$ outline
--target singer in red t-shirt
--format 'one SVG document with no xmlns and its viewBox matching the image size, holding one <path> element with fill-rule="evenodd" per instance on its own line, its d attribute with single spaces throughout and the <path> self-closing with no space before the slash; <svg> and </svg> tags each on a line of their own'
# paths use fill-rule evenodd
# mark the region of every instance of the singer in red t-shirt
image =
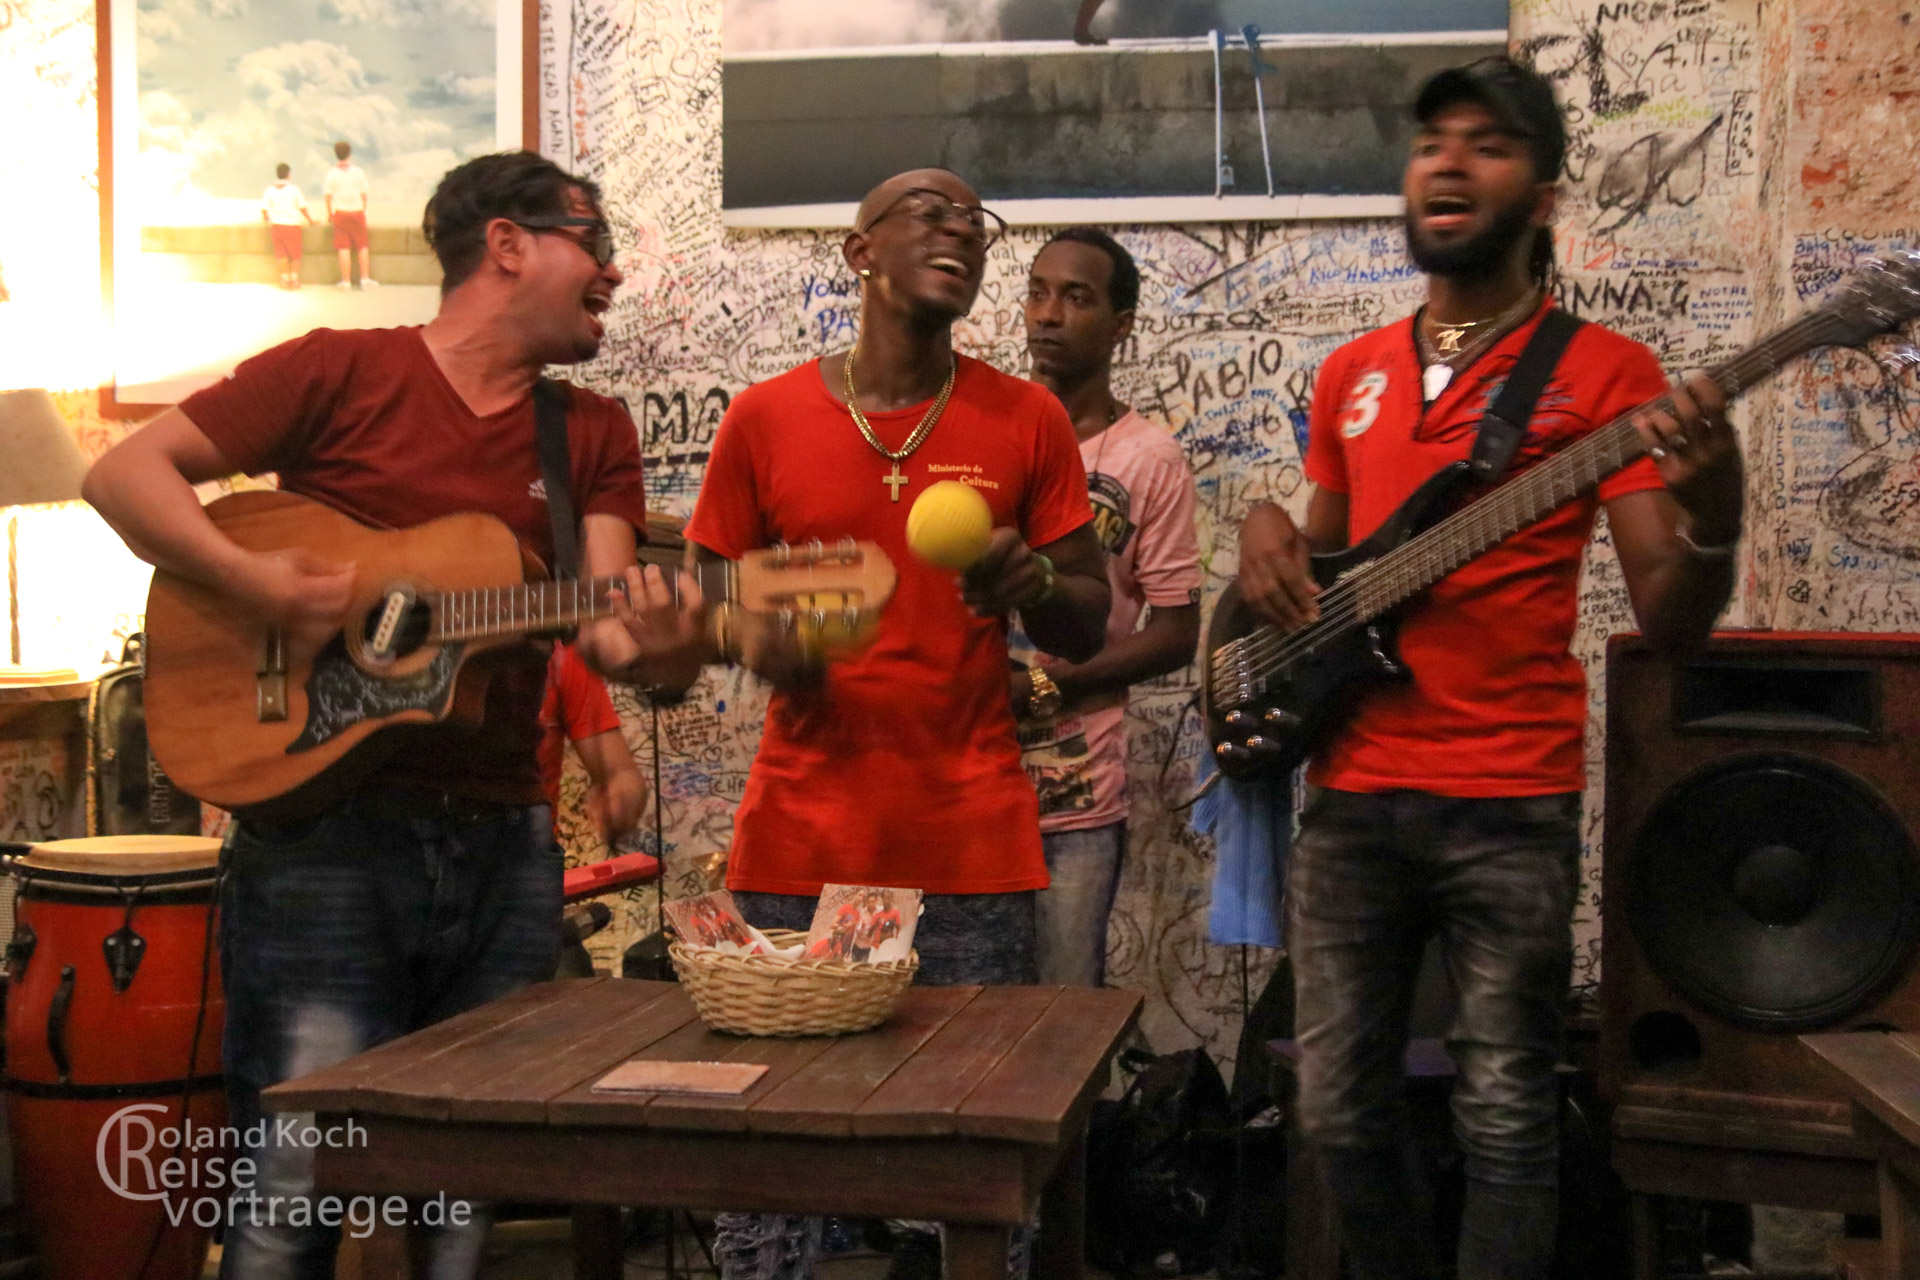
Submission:
<svg viewBox="0 0 1920 1280">
<path fill-rule="evenodd" d="M 1446 1042 L 1460 1067 L 1452 1107 L 1466 1181 L 1457 1275 L 1547 1280 L 1555 1244 L 1559 1028 L 1572 970 L 1572 915 L 1579 883 L 1586 685 L 1571 652 L 1581 561 L 1602 504 L 1634 609 L 1649 637 L 1677 649 L 1702 639 L 1729 598 L 1741 518 L 1742 466 L 1717 388 L 1701 377 L 1672 391 L 1673 410 L 1635 418 L 1647 454 L 1438 581 L 1403 613 L 1399 642 L 1410 678 L 1373 689 L 1310 764 L 1308 799 L 1288 868 L 1288 946 L 1296 981 L 1299 1118 L 1331 1189 L 1349 1268 L 1356 1280 L 1440 1274 L 1406 1145 L 1400 1094 L 1414 978 L 1428 938 L 1438 936 L 1459 1005 Z M 1567 138 L 1547 81 L 1499 56 L 1435 75 L 1416 98 L 1417 129 L 1404 183 L 1409 252 L 1428 277 L 1427 302 L 1415 315 L 1337 349 L 1318 371 L 1305 470 L 1314 484 L 1302 529 L 1278 506 L 1257 506 L 1241 531 L 1240 587 L 1251 605 L 1285 633 L 1318 621 L 1322 603 L 1307 556 L 1365 540 L 1432 474 L 1467 457 L 1483 415 L 1551 308 L 1552 215 Z M 1576 330 L 1533 408 L 1511 470 L 1524 470 L 1633 411 L 1667 386 L 1651 351 L 1590 323 Z"/>
<path fill-rule="evenodd" d="M 736 397 L 719 432 L 687 537 L 704 555 L 734 557 L 775 542 L 873 540 L 894 560 L 899 582 L 869 649 L 821 668 L 777 629 L 748 637 L 740 658 L 776 688 L 736 822 L 727 881 L 745 917 L 760 927 L 807 929 L 822 882 L 910 887 L 927 891 L 916 940 L 923 984 L 1035 982 L 1034 891 L 1047 883 L 1033 789 L 1024 772 L 1007 695 L 1007 612 L 1016 609 L 1039 649 L 1082 661 L 1101 646 L 1110 595 L 1076 438 L 1065 412 L 1049 391 L 953 352 L 951 328 L 977 297 L 987 253 L 1003 227 L 959 176 L 930 168 L 893 177 L 865 197 L 842 252 L 861 282 L 861 328 L 854 349 L 809 362 Z M 918 560 L 906 547 L 906 519 L 916 497 L 937 480 L 963 480 L 985 497 L 995 527 L 987 551 L 963 576 Z M 742 1263 L 758 1250 L 783 1251 L 808 1233 L 770 1231 L 722 1214 L 717 1249 Z M 930 1237 L 916 1236 L 903 1249 L 937 1250 Z"/>
</svg>

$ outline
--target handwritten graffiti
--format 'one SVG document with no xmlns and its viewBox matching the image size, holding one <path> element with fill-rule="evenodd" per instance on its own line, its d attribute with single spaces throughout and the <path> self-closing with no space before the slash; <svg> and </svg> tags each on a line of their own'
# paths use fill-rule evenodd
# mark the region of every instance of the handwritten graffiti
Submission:
<svg viewBox="0 0 1920 1280">
<path fill-rule="evenodd" d="M 1676 140 L 1676 135 L 1663 130 L 1643 137 L 1616 154 L 1601 172 L 1594 199 L 1602 215 L 1593 230 L 1606 233 L 1647 212 L 1659 198 L 1684 209 L 1698 199 L 1706 182 L 1708 141 L 1726 119 L 1722 113 L 1688 139 Z"/>
</svg>

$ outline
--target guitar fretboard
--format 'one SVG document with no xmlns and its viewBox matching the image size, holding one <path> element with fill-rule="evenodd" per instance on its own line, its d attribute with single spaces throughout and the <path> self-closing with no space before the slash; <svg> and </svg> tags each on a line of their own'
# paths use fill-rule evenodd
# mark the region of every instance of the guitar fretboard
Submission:
<svg viewBox="0 0 1920 1280">
<path fill-rule="evenodd" d="M 1663 395 L 1605 425 L 1368 564 L 1340 585 L 1352 585 L 1358 622 L 1367 622 L 1398 606 L 1515 533 L 1534 524 L 1644 454 L 1647 449 L 1631 420 L 1649 409 L 1671 413 L 1675 407 L 1671 395 Z M 1810 312 L 1706 373 L 1731 401 L 1799 355 L 1844 335 L 1840 320 L 1824 311 Z"/>
<path fill-rule="evenodd" d="M 1631 420 L 1646 410 L 1673 411 L 1672 396 L 1663 395 L 1614 420 L 1346 576 L 1321 595 L 1321 620 L 1288 634 L 1264 624 L 1215 655 L 1215 661 L 1245 659 L 1245 676 L 1259 683 L 1281 670 L 1297 655 L 1382 616 L 1514 534 L 1540 520 L 1647 452 Z M 1858 339 L 1859 325 L 1820 308 L 1809 312 L 1706 373 L 1731 400 L 1813 347 Z"/>
<path fill-rule="evenodd" d="M 507 634 L 560 632 L 613 614 L 609 593 L 626 591 L 624 577 L 602 577 L 530 582 L 514 585 L 437 593 L 426 598 L 433 619 L 426 640 L 436 643 L 477 640 Z M 727 598 L 731 590 L 731 564 L 721 561 L 699 563 L 692 571 L 704 598 L 710 602 Z M 681 600 L 679 573 L 666 570 L 676 605 Z"/>
</svg>

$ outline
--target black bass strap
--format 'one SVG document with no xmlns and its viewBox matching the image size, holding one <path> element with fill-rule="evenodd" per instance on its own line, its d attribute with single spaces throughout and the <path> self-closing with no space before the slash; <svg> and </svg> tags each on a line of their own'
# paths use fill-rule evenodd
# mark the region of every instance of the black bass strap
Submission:
<svg viewBox="0 0 1920 1280">
<path fill-rule="evenodd" d="M 538 451 L 552 529 L 553 563 L 549 569 L 556 580 L 577 578 L 580 568 L 579 522 L 576 515 L 570 480 L 570 454 L 567 427 L 568 389 L 564 384 L 542 377 L 533 387 Z"/>
<path fill-rule="evenodd" d="M 1577 329 L 1585 322 L 1555 307 L 1546 312 L 1480 423 L 1469 461 L 1476 480 L 1489 484 L 1504 474 L 1515 454 L 1539 398 Z"/>
</svg>

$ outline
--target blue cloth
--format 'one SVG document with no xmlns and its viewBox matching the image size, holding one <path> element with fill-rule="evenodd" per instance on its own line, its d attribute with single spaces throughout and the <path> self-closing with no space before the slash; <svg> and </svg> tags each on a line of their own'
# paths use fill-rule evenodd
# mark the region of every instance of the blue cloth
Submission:
<svg viewBox="0 0 1920 1280">
<path fill-rule="evenodd" d="M 1191 827 L 1198 833 L 1212 836 L 1217 847 L 1208 924 L 1210 941 L 1220 945 L 1245 944 L 1276 948 L 1284 945 L 1283 886 L 1294 824 L 1293 783 L 1291 775 L 1285 782 L 1262 780 L 1243 782 L 1223 777 L 1192 806 Z M 1202 784 L 1216 772 L 1211 755 L 1202 754 L 1196 780 Z"/>
</svg>

